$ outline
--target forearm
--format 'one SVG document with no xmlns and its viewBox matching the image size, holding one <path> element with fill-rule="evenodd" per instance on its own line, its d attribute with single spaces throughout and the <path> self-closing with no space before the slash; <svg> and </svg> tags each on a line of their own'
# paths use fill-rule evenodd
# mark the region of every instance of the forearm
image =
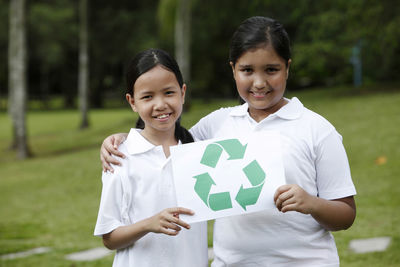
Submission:
<svg viewBox="0 0 400 267">
<path fill-rule="evenodd" d="M 348 229 L 353 223 L 355 219 L 356 213 L 356 209 L 353 197 L 349 197 L 336 200 L 328 200 L 317 197 L 313 197 L 313 204 L 311 207 L 310 213 L 314 219 L 318 222 L 325 228 L 330 231 L 336 231 Z"/>
<path fill-rule="evenodd" d="M 124 248 L 132 244 L 141 238 L 149 232 L 160 233 L 172 236 L 176 236 L 180 231 L 182 226 L 183 227 L 190 230 L 190 225 L 178 218 L 180 214 L 194 215 L 193 211 L 186 208 L 178 207 L 165 209 L 151 217 L 130 225 L 128 226 L 123 226 L 116 229 L 110 233 L 103 235 L 103 242 L 106 247 L 110 249 L 117 249 Z"/>
<path fill-rule="evenodd" d="M 111 250 L 124 248 L 131 245 L 151 231 L 148 226 L 150 224 L 146 221 L 149 219 L 145 219 L 134 224 L 119 227 L 110 233 L 103 235 L 103 242 L 106 247 Z"/>
</svg>

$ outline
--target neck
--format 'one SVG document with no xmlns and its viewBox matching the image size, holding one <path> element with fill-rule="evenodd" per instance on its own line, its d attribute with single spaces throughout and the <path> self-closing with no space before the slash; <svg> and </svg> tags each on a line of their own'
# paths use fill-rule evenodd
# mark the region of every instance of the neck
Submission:
<svg viewBox="0 0 400 267">
<path fill-rule="evenodd" d="M 249 107 L 248 111 L 250 115 L 256 122 L 260 122 L 262 120 L 266 118 L 270 115 L 276 112 L 281 108 L 289 102 L 286 99 L 282 98 L 278 103 L 271 107 L 266 109 L 257 109 Z"/>
<path fill-rule="evenodd" d="M 152 131 L 148 129 L 145 128 L 141 133 L 143 137 L 144 137 L 155 146 L 159 146 L 161 145 L 163 147 L 164 153 L 167 157 L 170 155 L 169 147 L 178 144 L 178 142 L 175 138 L 174 131 L 176 130 L 174 129 L 167 131 Z"/>
</svg>

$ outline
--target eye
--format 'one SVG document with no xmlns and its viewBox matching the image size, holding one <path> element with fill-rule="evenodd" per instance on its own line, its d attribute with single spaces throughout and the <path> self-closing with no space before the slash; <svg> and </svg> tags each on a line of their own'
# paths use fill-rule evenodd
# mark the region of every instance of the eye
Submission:
<svg viewBox="0 0 400 267">
<path fill-rule="evenodd" d="M 241 68 L 240 71 L 245 73 L 248 74 L 253 72 L 253 69 L 249 67 L 244 67 L 246 68 Z"/>
<path fill-rule="evenodd" d="M 266 67 L 266 72 L 269 73 L 275 73 L 279 71 L 279 69 L 274 67 L 268 67 L 267 69 Z"/>
<path fill-rule="evenodd" d="M 152 96 L 150 95 L 145 95 L 141 97 L 141 99 L 146 100 L 148 100 L 152 98 Z"/>
<path fill-rule="evenodd" d="M 171 95 L 175 94 L 175 91 L 171 90 L 169 90 L 164 93 L 167 95 Z"/>
</svg>

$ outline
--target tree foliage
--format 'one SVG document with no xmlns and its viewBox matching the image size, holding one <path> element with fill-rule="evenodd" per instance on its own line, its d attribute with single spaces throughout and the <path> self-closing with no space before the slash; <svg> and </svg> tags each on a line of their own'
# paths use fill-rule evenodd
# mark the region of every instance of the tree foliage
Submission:
<svg viewBox="0 0 400 267">
<path fill-rule="evenodd" d="M 236 95 L 231 71 L 228 60 L 228 54 L 230 38 L 237 26 L 247 17 L 256 15 L 269 16 L 277 19 L 283 23 L 292 40 L 292 63 L 288 87 L 293 90 L 304 87 L 344 84 L 352 84 L 353 70 L 350 60 L 353 47 L 360 42 L 364 84 L 398 80 L 400 53 L 399 41 L 400 37 L 400 2 L 396 0 L 349 0 L 327 1 L 308 0 L 290 1 L 254 0 L 250 1 L 232 0 L 192 0 L 190 53 L 191 57 L 191 78 L 189 86 L 193 97 L 231 97 Z M 93 107 L 102 107 L 104 98 L 119 97 L 123 103 L 125 65 L 137 52 L 150 47 L 160 47 L 174 54 L 174 30 L 177 0 L 158 0 L 140 1 L 124 0 L 112 1 L 99 0 L 90 2 L 89 30 L 90 34 L 90 100 Z M 63 95 L 67 105 L 72 106 L 76 105 L 78 70 L 78 0 L 38 0 L 30 1 L 27 9 L 29 60 L 29 95 L 44 100 L 46 96 Z M 8 40 L 8 9 L 9 1 L 0 0 L 0 51 L 6 51 Z M 5 95 L 7 88 L 7 55 L 3 52 L 0 56 L 0 96 Z"/>
</svg>

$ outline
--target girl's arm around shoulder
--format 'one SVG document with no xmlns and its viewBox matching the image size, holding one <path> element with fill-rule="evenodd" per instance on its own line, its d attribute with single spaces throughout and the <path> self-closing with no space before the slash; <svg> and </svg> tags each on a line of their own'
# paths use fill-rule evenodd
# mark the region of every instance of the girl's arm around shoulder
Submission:
<svg viewBox="0 0 400 267">
<path fill-rule="evenodd" d="M 324 199 L 319 197 L 310 195 L 304 190 L 300 186 L 291 184 L 293 185 L 284 185 L 278 188 L 274 196 L 274 200 L 277 207 L 281 212 L 296 211 L 305 214 L 309 214 L 325 228 L 330 231 L 335 231 L 348 229 L 354 222 L 356 215 L 356 207 L 353 195 L 352 196 L 331 200 Z"/>
<path fill-rule="evenodd" d="M 104 171 L 108 171 L 113 172 L 114 170 L 111 164 L 117 165 L 121 165 L 121 162 L 115 157 L 112 156 L 114 155 L 123 158 L 125 158 L 125 154 L 118 150 L 119 145 L 125 141 L 127 137 L 128 133 L 118 133 L 109 136 L 104 140 L 100 149 L 100 159 L 102 163 L 103 172 Z"/>
<path fill-rule="evenodd" d="M 147 234 L 151 232 L 175 236 L 178 234 L 182 227 L 190 230 L 190 225 L 180 219 L 179 218 L 179 214 L 183 214 L 194 215 L 193 211 L 185 208 L 178 207 L 174 208 L 168 208 L 153 216 L 137 222 L 133 224 L 125 226 L 121 226 L 109 233 L 103 235 L 103 242 L 106 247 L 111 250 L 124 248 L 134 243 Z"/>
</svg>

